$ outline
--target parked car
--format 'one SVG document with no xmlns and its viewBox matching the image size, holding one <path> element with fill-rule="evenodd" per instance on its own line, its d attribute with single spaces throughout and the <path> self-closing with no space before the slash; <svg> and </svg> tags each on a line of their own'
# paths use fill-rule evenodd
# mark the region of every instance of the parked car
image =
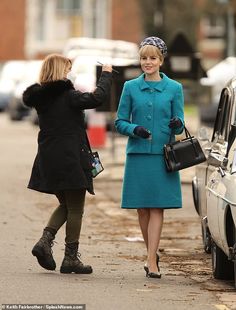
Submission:
<svg viewBox="0 0 236 310">
<path fill-rule="evenodd" d="M 24 90 L 30 85 L 36 82 L 37 82 L 42 62 L 41 60 L 29 60 L 31 61 L 26 61 L 24 67 L 24 74 L 21 79 L 15 87 L 10 101 L 8 105 L 8 107 L 7 111 L 11 120 L 16 121 L 22 120 L 24 117 L 29 116 L 31 110 L 24 105 L 22 99 L 22 95 Z"/>
<path fill-rule="evenodd" d="M 236 78 L 232 78 L 222 90 L 214 124 L 213 132 L 211 138 L 206 134 L 206 130 L 202 128 L 199 133 L 199 138 L 208 161 L 196 166 L 196 173 L 192 183 L 193 195 L 195 207 L 201 221 L 203 245 L 206 252 L 212 254 L 212 266 L 213 274 L 216 279 L 234 280 L 236 288 Z"/>
<path fill-rule="evenodd" d="M 98 60 L 101 60 L 101 58 L 120 59 L 122 62 L 130 60 L 137 59 L 138 51 L 138 46 L 136 43 L 127 41 L 119 40 L 114 40 L 102 38 L 76 37 L 72 38 L 69 38 L 66 43 L 63 52 L 65 56 L 73 60 L 77 57 L 83 57 L 85 56 L 95 58 Z"/>
<path fill-rule="evenodd" d="M 0 82 L 0 110 L 4 110 L 7 109 L 8 105 L 12 98 L 14 90 L 16 86 L 22 78 L 24 74 L 25 67 L 26 61 L 22 60 L 11 60 L 13 61 L 8 61 L 3 64 L 1 69 Z"/>
</svg>

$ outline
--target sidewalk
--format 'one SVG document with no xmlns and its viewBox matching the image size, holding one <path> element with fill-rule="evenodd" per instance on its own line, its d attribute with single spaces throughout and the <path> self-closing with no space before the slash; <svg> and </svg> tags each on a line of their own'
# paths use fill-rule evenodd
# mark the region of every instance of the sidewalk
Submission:
<svg viewBox="0 0 236 310">
<path fill-rule="evenodd" d="M 52 272 L 42 269 L 37 263 L 31 252 L 32 247 L 41 235 L 44 226 L 58 202 L 54 196 L 39 193 L 26 189 L 36 151 L 37 129 L 25 122 L 10 122 L 5 116 L 0 117 L 0 138 L 1 142 L 0 173 L 1 194 L 0 209 L 1 224 L 0 229 L 1 238 L 0 267 L 0 298 L 1 304 L 86 304 L 86 310 L 95 310 L 99 309 L 110 310 L 153 310 L 157 309 L 172 310 L 206 310 L 227 309 L 215 295 L 227 289 L 227 295 L 221 296 L 228 300 L 233 300 L 235 292 L 233 287 L 230 291 L 226 284 L 219 284 L 212 279 L 209 258 L 202 251 L 201 233 L 198 218 L 194 209 L 192 200 L 189 194 L 189 186 L 183 186 L 183 197 L 184 207 L 178 211 L 170 210 L 166 213 L 161 243 L 161 268 L 163 275 L 160 280 L 146 278 L 143 267 L 146 260 L 144 243 L 140 240 L 141 234 L 137 220 L 136 210 L 121 210 L 119 203 L 120 199 L 121 182 L 113 182 L 108 179 L 101 181 L 107 173 L 120 175 L 124 160 L 124 138 L 116 139 L 123 147 L 117 154 L 117 163 L 111 170 L 108 164 L 112 162 L 109 148 L 101 149 L 102 160 L 104 155 L 105 172 L 95 179 L 96 185 L 96 195 L 86 195 L 86 205 L 80 241 L 80 248 L 83 261 L 93 266 L 94 271 L 91 275 L 73 274 L 60 274 L 59 268 L 64 254 L 64 227 L 57 233 L 56 242 L 53 248 L 53 254 L 57 264 L 57 270 Z"/>
</svg>

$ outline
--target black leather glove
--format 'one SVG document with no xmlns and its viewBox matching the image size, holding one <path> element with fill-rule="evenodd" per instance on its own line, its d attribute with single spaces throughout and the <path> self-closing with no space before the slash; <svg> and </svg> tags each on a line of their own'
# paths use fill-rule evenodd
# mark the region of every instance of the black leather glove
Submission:
<svg viewBox="0 0 236 310">
<path fill-rule="evenodd" d="M 146 139 L 150 137 L 151 133 L 146 129 L 142 126 L 136 126 L 134 129 L 134 134 L 142 138 Z"/>
<path fill-rule="evenodd" d="M 182 122 L 181 121 L 178 117 L 175 117 L 171 119 L 168 126 L 170 127 L 168 128 L 175 129 L 180 128 L 182 126 Z"/>
</svg>

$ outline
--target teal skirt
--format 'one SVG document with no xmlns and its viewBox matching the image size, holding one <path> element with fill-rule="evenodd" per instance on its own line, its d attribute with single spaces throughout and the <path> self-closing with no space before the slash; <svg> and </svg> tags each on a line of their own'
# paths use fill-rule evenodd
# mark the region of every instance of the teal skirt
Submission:
<svg viewBox="0 0 236 310">
<path fill-rule="evenodd" d="M 153 154 L 127 154 L 122 193 L 122 198 L 121 207 L 127 209 L 152 208 L 169 209 L 182 207 L 182 202 L 181 185 L 179 172 L 172 172 L 170 173 L 166 171 L 163 155 Z"/>
</svg>

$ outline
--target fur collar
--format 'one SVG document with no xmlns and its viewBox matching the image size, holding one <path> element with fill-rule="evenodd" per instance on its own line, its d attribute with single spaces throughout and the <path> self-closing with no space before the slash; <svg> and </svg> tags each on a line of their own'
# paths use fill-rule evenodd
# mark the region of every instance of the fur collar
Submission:
<svg viewBox="0 0 236 310">
<path fill-rule="evenodd" d="M 58 81 L 49 82 L 41 85 L 37 83 L 30 86 L 23 92 L 23 96 L 22 96 L 24 104 L 29 107 L 33 107 L 38 109 L 42 109 L 49 104 L 55 102 L 55 99 L 63 93 L 64 91 L 68 90 L 72 90 L 75 88 L 74 87 L 70 80 L 56 80 Z"/>
</svg>

